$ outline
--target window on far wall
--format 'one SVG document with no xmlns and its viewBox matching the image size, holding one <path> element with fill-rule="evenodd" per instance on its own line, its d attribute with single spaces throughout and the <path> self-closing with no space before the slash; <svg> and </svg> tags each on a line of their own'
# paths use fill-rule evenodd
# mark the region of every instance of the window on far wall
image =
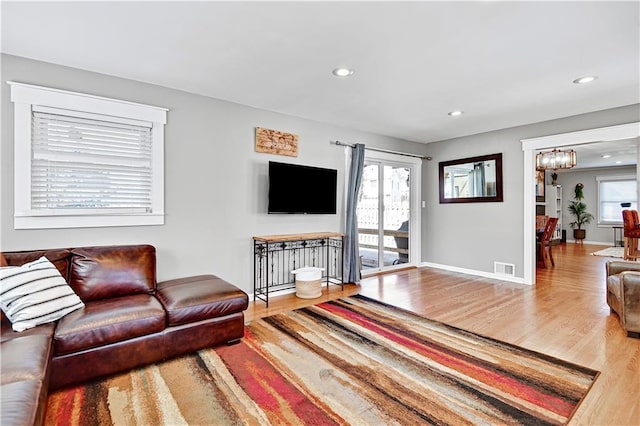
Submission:
<svg viewBox="0 0 640 426">
<path fill-rule="evenodd" d="M 637 180 L 635 175 L 626 175 L 624 176 L 597 176 L 596 178 L 598 185 L 598 224 L 607 225 L 618 225 L 622 224 L 622 209 L 637 209 Z M 632 207 L 621 207 L 621 203 L 630 202 Z"/>
<path fill-rule="evenodd" d="M 19 83 L 9 82 L 11 86 L 11 99 L 15 105 L 15 168 L 14 172 L 15 202 L 14 225 L 16 229 L 90 227 L 144 225 L 160 225 L 164 223 L 164 126 L 166 122 L 166 109 L 123 101 Z"/>
</svg>

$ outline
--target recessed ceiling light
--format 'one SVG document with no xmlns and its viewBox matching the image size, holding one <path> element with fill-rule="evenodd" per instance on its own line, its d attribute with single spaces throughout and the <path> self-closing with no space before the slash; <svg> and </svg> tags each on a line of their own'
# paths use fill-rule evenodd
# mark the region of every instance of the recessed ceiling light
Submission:
<svg viewBox="0 0 640 426">
<path fill-rule="evenodd" d="M 573 80 L 573 83 L 578 84 L 584 84 L 589 83 L 594 81 L 599 77 L 595 76 L 584 76 Z"/>
<path fill-rule="evenodd" d="M 354 74 L 354 70 L 347 68 L 335 68 L 332 72 L 333 75 L 339 77 L 348 77 Z"/>
<path fill-rule="evenodd" d="M 611 155 L 609 154 L 604 154 L 606 155 L 602 155 L 603 160 L 604 159 L 611 158 Z"/>
<path fill-rule="evenodd" d="M 459 110 L 455 110 L 457 111 L 452 111 L 447 114 L 450 116 L 455 117 L 459 116 L 463 114 L 463 111 Z"/>
<path fill-rule="evenodd" d="M 621 161 L 616 161 L 615 164 L 620 164 L 623 162 Z"/>
</svg>

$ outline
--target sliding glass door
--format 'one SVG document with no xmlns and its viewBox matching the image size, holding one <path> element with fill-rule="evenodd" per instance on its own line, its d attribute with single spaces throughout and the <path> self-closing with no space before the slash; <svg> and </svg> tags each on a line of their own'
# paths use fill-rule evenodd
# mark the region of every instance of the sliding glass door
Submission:
<svg viewBox="0 0 640 426">
<path fill-rule="evenodd" d="M 363 272 L 385 270 L 416 262 L 412 252 L 411 240 L 416 238 L 415 229 L 417 221 L 412 219 L 412 187 L 416 166 L 415 162 L 410 163 L 366 157 L 357 208 L 359 239 L 359 247 Z"/>
</svg>

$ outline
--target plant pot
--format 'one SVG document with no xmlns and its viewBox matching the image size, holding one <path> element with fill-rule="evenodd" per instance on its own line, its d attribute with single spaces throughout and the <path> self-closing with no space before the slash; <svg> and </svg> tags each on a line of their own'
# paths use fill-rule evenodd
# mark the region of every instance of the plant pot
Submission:
<svg viewBox="0 0 640 426">
<path fill-rule="evenodd" d="M 581 240 L 585 239 L 586 235 L 586 230 L 584 229 L 574 229 L 573 231 L 573 235 L 575 240 Z"/>
</svg>

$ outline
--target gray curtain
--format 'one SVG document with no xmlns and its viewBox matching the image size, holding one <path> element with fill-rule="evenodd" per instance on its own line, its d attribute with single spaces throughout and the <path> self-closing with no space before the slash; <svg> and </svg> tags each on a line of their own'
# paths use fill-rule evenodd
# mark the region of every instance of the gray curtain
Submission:
<svg viewBox="0 0 640 426">
<path fill-rule="evenodd" d="M 364 152 L 365 146 L 362 144 L 356 144 L 352 151 L 347 192 L 346 211 L 346 224 L 344 244 L 343 278 L 344 282 L 353 283 L 358 283 L 361 277 L 360 270 L 359 252 L 358 243 L 358 228 L 356 212 L 359 191 L 361 183 L 364 161 Z"/>
</svg>

